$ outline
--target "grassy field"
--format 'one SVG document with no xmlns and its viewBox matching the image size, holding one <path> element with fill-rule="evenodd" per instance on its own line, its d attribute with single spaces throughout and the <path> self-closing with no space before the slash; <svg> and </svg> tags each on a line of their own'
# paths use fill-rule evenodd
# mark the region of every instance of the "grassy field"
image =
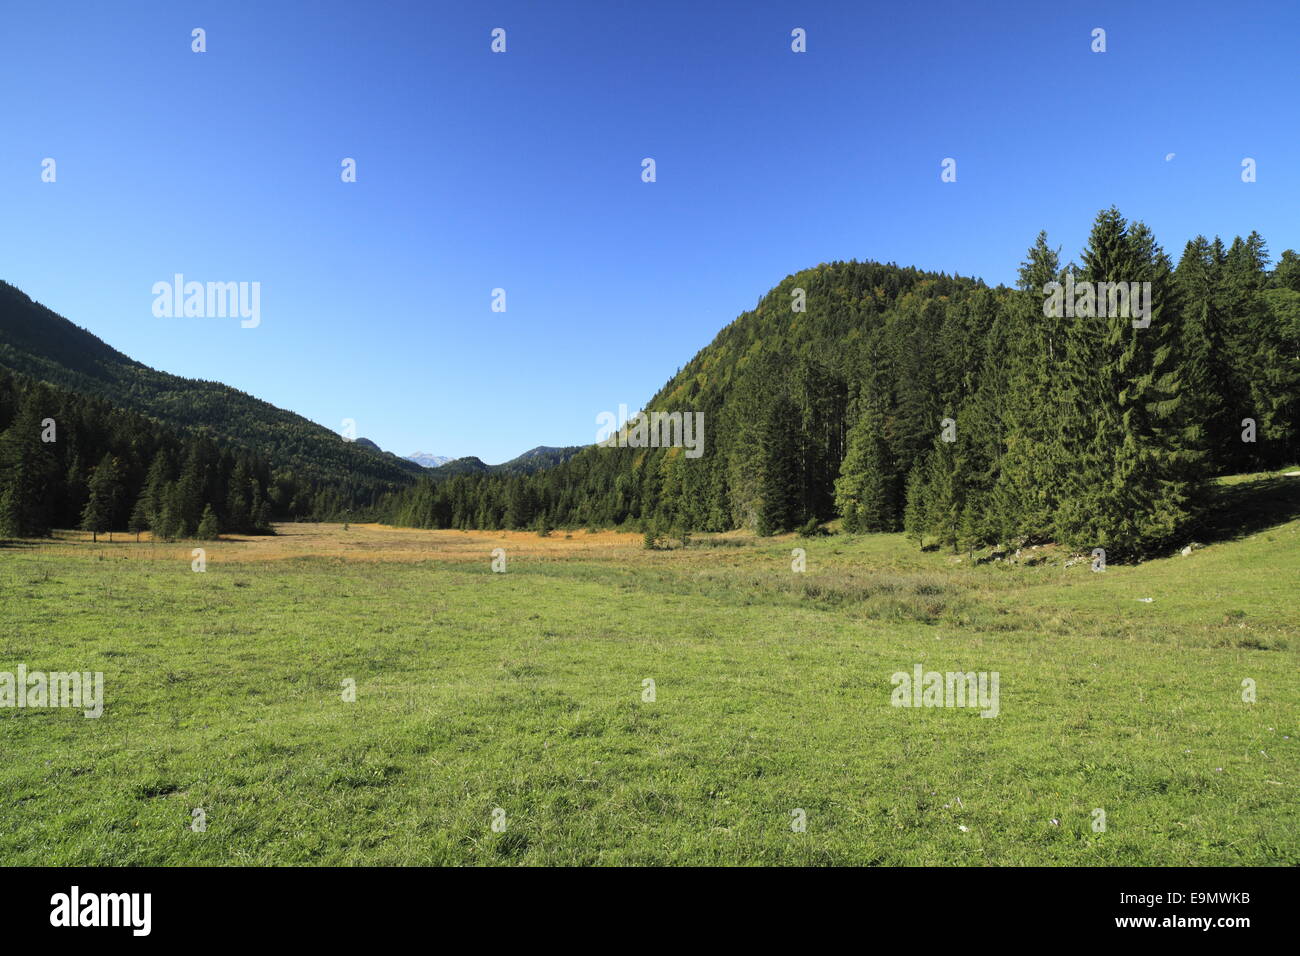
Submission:
<svg viewBox="0 0 1300 956">
<path fill-rule="evenodd" d="M 98 720 L 67 709 L 0 709 L 0 862 L 7 864 L 1265 864 L 1300 864 L 1300 622 L 1300 525 L 1293 506 L 1300 478 L 1254 478 L 1223 489 L 1239 497 L 1245 535 L 1218 537 L 1193 553 L 1097 573 L 1048 548 L 986 563 L 918 549 L 894 535 L 826 538 L 697 536 L 688 547 L 646 552 L 635 534 L 428 532 L 368 526 L 286 525 L 278 537 L 208 543 L 205 573 L 191 571 L 191 543 L 102 542 L 73 533 L 0 547 L 0 669 L 103 671 L 106 709 Z M 891 674 L 923 669 L 1000 673 L 999 715 L 985 719 L 975 709 L 891 707 Z M 491 571 L 492 549 L 505 548 L 507 573 Z M 792 571 L 793 548 L 806 548 L 806 572 Z M 1242 701 L 1244 679 L 1255 681 L 1257 702 Z M 199 807 L 207 829 L 190 829 Z"/>
</svg>

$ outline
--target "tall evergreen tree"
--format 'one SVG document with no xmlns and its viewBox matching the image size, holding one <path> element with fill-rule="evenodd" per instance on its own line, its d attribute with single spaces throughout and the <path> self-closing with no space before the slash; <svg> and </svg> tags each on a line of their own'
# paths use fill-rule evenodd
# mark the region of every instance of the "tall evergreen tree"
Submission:
<svg viewBox="0 0 1300 956">
<path fill-rule="evenodd" d="M 1066 321 L 1065 377 L 1067 390 L 1063 432 L 1073 465 L 1055 524 L 1061 541 L 1076 547 L 1100 546 L 1118 554 L 1142 553 L 1169 542 L 1192 521 L 1198 502 L 1200 457 L 1188 433 L 1178 368 L 1181 331 L 1172 301 L 1169 262 L 1144 224 L 1130 227 L 1114 207 L 1099 214 L 1084 253 L 1082 279 L 1093 284 L 1082 288 L 1075 310 L 1092 294 L 1098 316 L 1081 315 Z M 1098 283 L 1149 283 L 1149 300 L 1128 310 L 1114 308 L 1120 301 L 1099 290 Z"/>
<path fill-rule="evenodd" d="M 128 531 L 135 534 L 138 544 L 140 533 L 150 528 L 150 521 L 147 509 L 146 495 L 143 491 L 132 510 L 128 524 Z"/>
<path fill-rule="evenodd" d="M 1276 298 L 1269 294 L 1268 254 L 1263 238 L 1253 231 L 1246 239 L 1236 238 L 1224 257 L 1222 291 L 1229 316 L 1228 352 L 1239 379 L 1240 404 L 1232 416 L 1238 433 L 1232 447 L 1239 449 L 1238 469 L 1286 464 L 1297 449 L 1297 415 L 1300 411 L 1300 330 L 1284 321 L 1275 307 Z M 1241 442 L 1242 421 L 1248 417 L 1257 423 L 1257 441 Z"/>
<path fill-rule="evenodd" d="M 118 472 L 118 464 L 111 454 L 106 454 L 93 471 L 89 484 L 89 497 L 82 514 L 81 529 L 92 532 L 92 540 L 97 541 L 97 534 L 108 532 L 111 540 L 111 532 L 114 525 L 121 490 Z"/>
<path fill-rule="evenodd" d="M 800 463 L 800 427 L 797 409 L 789 397 L 783 393 L 774 398 L 767 411 L 760 436 L 761 467 L 760 498 L 756 529 L 760 535 L 769 535 L 795 527 L 805 519 L 801 512 Z"/>
<path fill-rule="evenodd" d="M 1064 355 L 1065 319 L 1044 316 L 1047 285 L 1061 279 L 1059 253 L 1048 245 L 1046 233 L 1041 231 L 1020 267 L 1018 289 L 1010 293 L 1005 309 L 1004 355 L 992 349 L 986 361 L 992 366 L 1002 362 L 1005 392 L 1000 409 L 999 441 L 1001 450 L 989 502 L 992 524 L 999 539 L 1039 543 L 1049 539 L 1069 464 L 1057 414 L 1064 409 L 1061 380 Z"/>
<path fill-rule="evenodd" d="M 1187 243 L 1174 275 L 1177 302 L 1182 321 L 1180 349 L 1186 397 L 1185 407 L 1190 438 L 1206 452 L 1206 467 L 1213 473 L 1225 473 L 1239 466 L 1245 460 L 1236 424 L 1247 404 L 1241 381 L 1232 366 L 1221 293 L 1222 266 L 1210 242 L 1202 235 Z"/>
<path fill-rule="evenodd" d="M 889 448 L 884 433 L 884 419 L 878 410 L 867 408 L 849 431 L 848 449 L 835 484 L 835 500 L 837 510 L 843 520 L 844 530 L 851 532 L 886 532 L 898 530 L 899 520 L 897 505 L 900 499 L 900 480 L 889 453 Z"/>
<path fill-rule="evenodd" d="M 236 532 L 247 532 L 253 530 L 254 521 L 253 514 L 254 509 L 249 495 L 258 494 L 245 462 L 242 458 L 237 461 L 230 479 L 229 490 L 226 502 L 225 523 L 228 530 Z"/>
<path fill-rule="evenodd" d="M 962 541 L 963 521 L 966 503 L 962 459 L 956 443 L 939 439 L 926 460 L 925 499 L 926 530 L 937 539 L 938 545 L 948 547 L 955 553 Z"/>
<path fill-rule="evenodd" d="M 196 537 L 201 540 L 216 540 L 219 536 L 220 528 L 218 519 L 210 503 L 204 506 L 204 510 L 196 530 Z"/>
<path fill-rule="evenodd" d="M 50 445 L 42 441 L 42 422 L 52 404 L 49 392 L 36 387 L 21 399 L 13 421 L 0 437 L 0 535 L 15 537 L 39 537 L 48 535 L 51 527 L 51 502 L 59 486 L 59 466 Z"/>
<path fill-rule="evenodd" d="M 906 536 L 920 546 L 924 546 L 924 539 L 930 520 L 928 509 L 928 489 L 926 483 L 926 464 L 922 462 L 913 467 L 906 484 L 906 501 L 904 517 L 904 529 Z"/>
</svg>

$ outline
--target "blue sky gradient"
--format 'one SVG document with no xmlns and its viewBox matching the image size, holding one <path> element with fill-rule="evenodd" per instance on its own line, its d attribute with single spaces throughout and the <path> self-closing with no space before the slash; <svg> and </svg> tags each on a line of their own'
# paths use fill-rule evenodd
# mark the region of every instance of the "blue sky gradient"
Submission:
<svg viewBox="0 0 1300 956">
<path fill-rule="evenodd" d="M 1300 3 L 1097 3 L 335 3 L 8 4 L 0 27 L 0 276 L 134 358 L 171 373 L 223 381 L 338 430 L 345 417 L 385 449 L 505 460 L 530 447 L 592 442 L 598 412 L 642 404 L 722 327 L 790 272 L 835 259 L 874 259 L 1008 282 L 1039 228 L 1075 258 L 1097 210 L 1111 204 L 1149 223 L 1174 258 L 1192 235 L 1262 232 L 1274 257 L 1300 243 L 1300 130 L 1296 102 Z M 261 326 L 244 330 L 235 319 L 155 319 L 151 286 L 180 272 L 189 279 L 262 283 Z M 489 52 L 492 28 L 507 29 L 507 53 Z M 358 183 L 340 182 L 342 158 L 357 159 Z M 190 52 L 192 27 L 207 29 L 207 53 Z M 808 53 L 790 52 L 792 28 L 807 30 Z M 1258 161 L 1258 182 L 1241 182 L 1242 157 Z M 1107 53 L 1090 52 L 1092 28 L 1107 30 Z M 944 157 L 957 159 L 957 183 L 939 181 Z M 656 159 L 658 182 L 641 182 L 641 159 Z M 43 158 L 57 160 L 57 183 L 40 182 Z M 507 312 L 489 310 L 494 287 L 507 289 Z"/>
</svg>

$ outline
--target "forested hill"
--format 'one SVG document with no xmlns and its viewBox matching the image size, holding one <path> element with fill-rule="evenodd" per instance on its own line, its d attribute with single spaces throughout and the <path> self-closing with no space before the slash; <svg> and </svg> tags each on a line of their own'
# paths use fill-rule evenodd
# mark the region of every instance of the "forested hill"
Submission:
<svg viewBox="0 0 1300 956">
<path fill-rule="evenodd" d="M 1041 233 L 1020 266 L 1018 288 L 991 288 L 975 280 L 874 263 L 836 262 L 791 275 L 723 331 L 645 405 L 647 411 L 703 414 L 702 455 L 689 457 L 683 448 L 590 447 L 558 467 L 530 476 L 466 475 L 401 491 L 386 506 L 390 521 L 428 527 L 532 527 L 624 524 L 710 530 L 749 527 L 766 534 L 840 517 L 848 531 L 907 530 L 918 540 L 954 548 L 1051 540 L 1082 548 L 1103 547 L 1120 557 L 1166 547 L 1193 533 L 1203 520 L 1208 477 L 1295 461 L 1300 389 L 1300 258 L 1288 249 L 1273 266 L 1262 237 L 1188 241 L 1175 263 L 1145 226 L 1110 210 L 1099 213 L 1078 265 L 1064 265 Z M 1136 282 L 1147 294 L 1148 316 L 1091 314 L 1045 316 L 1045 286 Z"/>
<path fill-rule="evenodd" d="M 367 498 L 412 482 L 422 471 L 421 466 L 362 443 L 347 443 L 340 435 L 305 418 L 220 383 L 185 378 L 158 371 L 125 356 L 85 330 L 34 301 L 13 286 L 0 281 L 0 366 L 87 396 L 104 399 L 117 406 L 148 416 L 184 434 L 205 432 L 223 447 L 242 449 L 268 461 L 273 468 L 291 469 L 299 479 L 336 486 L 347 496 Z"/>
</svg>

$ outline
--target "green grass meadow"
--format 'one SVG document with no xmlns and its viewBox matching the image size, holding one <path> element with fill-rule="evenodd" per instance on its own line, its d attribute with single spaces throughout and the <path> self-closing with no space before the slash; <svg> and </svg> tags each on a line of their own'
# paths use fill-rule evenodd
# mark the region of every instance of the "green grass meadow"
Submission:
<svg viewBox="0 0 1300 956">
<path fill-rule="evenodd" d="M 16 542 L 0 548 L 0 669 L 103 671 L 106 709 L 98 720 L 68 709 L 0 709 L 0 862 L 9 865 L 692 864 L 897 865 L 1300 865 L 1300 668 L 1300 521 L 1292 519 L 1182 555 L 1096 572 L 1046 548 L 1039 563 L 972 560 L 917 548 L 896 535 L 696 539 L 686 548 L 646 552 L 631 534 L 601 551 L 581 545 L 600 536 L 559 532 L 533 550 L 492 539 L 449 550 L 456 533 L 320 526 L 322 540 L 374 542 L 364 560 L 337 553 L 265 559 L 246 541 L 211 544 L 205 574 L 191 571 L 188 544 L 163 549 L 132 542 Z M 1000 672 L 1000 714 L 988 720 L 972 709 L 891 707 L 892 673 L 925 670 Z M 428 554 L 388 561 L 383 542 L 398 538 Z M 507 573 L 491 572 L 493 546 L 510 554 Z M 791 571 L 793 548 L 806 549 L 807 572 Z M 1257 701 L 1243 702 L 1243 680 L 1254 680 Z M 344 681 L 355 680 L 356 701 L 344 701 Z M 643 700 L 644 680 L 654 680 L 655 700 Z M 207 829 L 190 828 L 199 807 Z"/>
</svg>

